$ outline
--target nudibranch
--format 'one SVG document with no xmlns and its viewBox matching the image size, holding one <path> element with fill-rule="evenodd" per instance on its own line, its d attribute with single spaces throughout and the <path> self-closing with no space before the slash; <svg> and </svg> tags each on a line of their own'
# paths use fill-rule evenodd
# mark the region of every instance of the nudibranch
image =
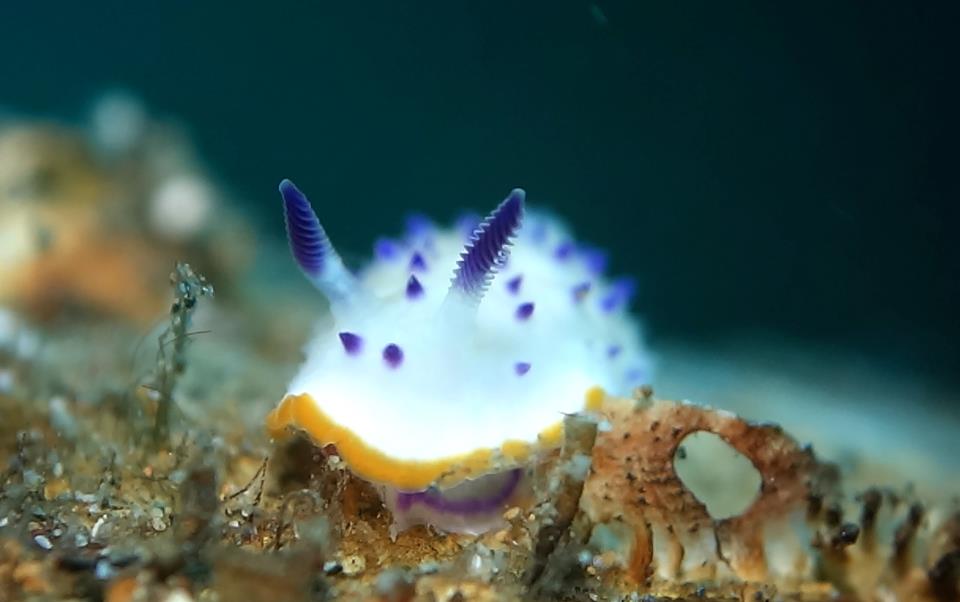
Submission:
<svg viewBox="0 0 960 602">
<path fill-rule="evenodd" d="M 356 276 L 344 265 L 304 194 L 287 179 L 280 184 L 291 251 L 302 271 L 329 300 L 331 315 L 306 348 L 306 360 L 278 407 L 268 416 L 267 427 L 276 436 L 292 427 L 306 432 L 319 445 L 333 444 L 351 471 L 381 487 L 399 529 L 423 522 L 448 531 L 478 532 L 497 524 L 504 507 L 522 491 L 523 469 L 561 444 L 563 415 L 595 406 L 607 391 L 622 392 L 647 381 L 649 366 L 637 325 L 627 311 L 633 287 L 631 279 L 609 280 L 603 276 L 605 256 L 600 250 L 578 244 L 558 219 L 525 209 L 525 191 L 515 188 L 487 218 L 463 216 L 452 229 L 441 229 L 422 216 L 411 217 L 404 237 L 377 241 L 374 261 Z"/>
</svg>

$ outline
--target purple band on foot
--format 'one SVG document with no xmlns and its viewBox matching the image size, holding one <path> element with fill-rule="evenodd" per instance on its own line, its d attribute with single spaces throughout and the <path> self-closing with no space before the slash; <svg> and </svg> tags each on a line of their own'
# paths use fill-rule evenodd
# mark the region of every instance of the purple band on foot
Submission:
<svg viewBox="0 0 960 602">
<path fill-rule="evenodd" d="M 501 488 L 486 497 L 481 497 L 458 499 L 449 499 L 440 491 L 433 488 L 421 492 L 397 494 L 397 509 L 405 511 L 410 509 L 415 504 L 421 504 L 438 511 L 468 515 L 473 514 L 485 513 L 497 510 L 511 498 L 522 478 L 522 469 L 514 469 L 510 471 L 507 481 Z"/>
</svg>

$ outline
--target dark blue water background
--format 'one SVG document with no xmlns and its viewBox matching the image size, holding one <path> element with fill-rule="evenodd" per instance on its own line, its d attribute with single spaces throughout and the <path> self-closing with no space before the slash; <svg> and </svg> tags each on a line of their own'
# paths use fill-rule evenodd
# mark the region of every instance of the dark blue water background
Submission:
<svg viewBox="0 0 960 602">
<path fill-rule="evenodd" d="M 960 357 L 957 152 L 957 4 L 916 3 L 534 2 L 167 2 L 7 2 L 0 9 L 0 104 L 32 114 L 76 118 L 104 88 L 122 87 L 140 95 L 154 109 L 187 123 L 211 168 L 259 219 L 267 236 L 282 236 L 275 185 L 290 176 L 317 201 L 328 229 L 343 248 L 361 255 L 376 235 L 395 230 L 411 208 L 449 219 L 460 207 L 490 208 L 514 185 L 528 189 L 530 202 L 545 202 L 569 218 L 580 235 L 612 248 L 612 268 L 641 278 L 637 308 L 648 320 L 653 337 L 707 341 L 751 332 L 852 350 L 887 366 L 956 379 Z"/>
</svg>

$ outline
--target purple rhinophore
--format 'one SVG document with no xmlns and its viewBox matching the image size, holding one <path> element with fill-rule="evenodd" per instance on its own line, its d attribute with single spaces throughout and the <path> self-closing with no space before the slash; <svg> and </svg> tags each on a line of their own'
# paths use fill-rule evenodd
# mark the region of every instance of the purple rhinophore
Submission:
<svg viewBox="0 0 960 602">
<path fill-rule="evenodd" d="M 400 255 L 401 247 L 397 241 L 386 238 L 379 238 L 374 245 L 374 249 L 375 257 L 380 260 L 389 261 L 397 259 Z"/>
<path fill-rule="evenodd" d="M 471 236 L 478 227 L 483 217 L 474 212 L 464 212 L 456 218 L 455 225 L 455 229 L 465 238 L 469 240 Z"/>
<path fill-rule="evenodd" d="M 606 295 L 604 295 L 600 302 L 601 309 L 606 312 L 611 312 L 626 306 L 630 301 L 636 290 L 636 281 L 630 277 L 621 277 L 614 281 L 611 285 Z"/>
<path fill-rule="evenodd" d="M 608 346 L 607 351 L 607 357 L 611 359 L 617 357 L 621 353 L 622 349 L 620 345 L 615 344 Z"/>
<path fill-rule="evenodd" d="M 469 497 L 462 499 L 449 499 L 440 491 L 435 488 L 431 488 L 421 492 L 409 493 L 402 492 L 397 494 L 396 505 L 399 511 L 408 511 L 413 505 L 418 503 L 441 512 L 453 513 L 466 515 L 479 514 L 495 511 L 508 502 L 516 490 L 522 478 L 522 469 L 512 469 L 506 481 L 501 488 L 486 497 Z"/>
<path fill-rule="evenodd" d="M 529 372 L 531 365 L 529 362 L 518 362 L 514 364 L 514 371 L 518 376 L 522 376 Z"/>
<path fill-rule="evenodd" d="M 584 282 L 577 285 L 572 289 L 572 293 L 574 301 L 578 303 L 583 301 L 589 292 L 591 287 L 591 283 L 589 282 Z"/>
<path fill-rule="evenodd" d="M 363 338 L 354 333 L 348 332 L 340 332 L 338 336 L 344 349 L 348 355 L 358 355 L 362 349 L 363 343 Z"/>
<path fill-rule="evenodd" d="M 515 313 L 515 317 L 519 320 L 524 321 L 530 318 L 534 311 L 535 306 L 533 302 L 525 302 L 517 306 Z"/>
<path fill-rule="evenodd" d="M 517 275 L 510 279 L 506 283 L 506 287 L 508 291 L 512 294 L 518 294 L 522 283 L 523 275 Z"/>
<path fill-rule="evenodd" d="M 573 242 L 569 241 L 566 241 L 559 244 L 554 250 L 554 257 L 560 261 L 565 261 L 571 257 L 575 250 L 575 246 Z"/>
<path fill-rule="evenodd" d="M 403 360 L 404 355 L 402 350 L 398 345 L 391 343 L 384 348 L 382 354 L 383 358 L 390 368 L 395 368 L 399 367 Z"/>
<path fill-rule="evenodd" d="M 287 178 L 280 183 L 279 190 L 284 203 L 285 219 L 291 251 L 300 268 L 310 277 L 318 276 L 324 269 L 325 264 L 335 253 L 329 240 L 306 196 Z"/>
<path fill-rule="evenodd" d="M 606 252 L 600 249 L 593 247 L 581 249 L 580 254 L 589 272 L 593 275 L 597 276 L 602 275 L 606 268 L 608 261 L 608 256 Z"/>
<path fill-rule="evenodd" d="M 420 297 L 424 294 L 424 289 L 422 285 L 415 275 L 410 275 L 406 285 L 405 293 L 407 298 L 412 300 Z"/>
<path fill-rule="evenodd" d="M 414 252 L 411 258 L 409 266 L 410 270 L 421 272 L 426 271 L 427 267 L 427 264 L 423 256 L 420 252 Z"/>
<path fill-rule="evenodd" d="M 508 247 L 520 226 L 523 217 L 525 193 L 522 189 L 514 189 L 509 195 L 475 230 L 458 263 L 451 286 L 451 291 L 455 290 L 459 291 L 478 303 L 489 286 L 494 274 L 502 267 L 508 254 Z"/>
</svg>

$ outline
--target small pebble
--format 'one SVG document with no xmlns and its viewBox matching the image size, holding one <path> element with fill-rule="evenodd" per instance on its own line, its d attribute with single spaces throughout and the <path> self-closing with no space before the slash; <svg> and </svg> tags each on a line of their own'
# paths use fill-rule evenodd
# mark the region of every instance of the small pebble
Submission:
<svg viewBox="0 0 960 602">
<path fill-rule="evenodd" d="M 44 535 L 40 534 L 33 537 L 35 543 L 40 547 L 45 550 L 51 550 L 53 547 L 53 545 L 48 537 Z"/>
<path fill-rule="evenodd" d="M 107 522 L 105 514 L 99 518 L 91 529 L 91 537 L 93 540 L 104 539 L 108 538 L 112 529 L 110 524 Z"/>
<path fill-rule="evenodd" d="M 341 573 L 343 570 L 343 566 L 338 562 L 330 560 L 332 561 L 326 561 L 323 566 L 323 570 L 326 575 L 335 575 Z"/>
<path fill-rule="evenodd" d="M 508 521 L 512 521 L 519 517 L 521 511 L 519 507 L 514 506 L 510 508 L 503 514 L 503 518 Z"/>
<path fill-rule="evenodd" d="M 158 517 L 152 518 L 150 523 L 152 528 L 157 532 L 161 532 L 166 530 L 168 525 L 163 519 Z"/>
<path fill-rule="evenodd" d="M 182 589 L 178 588 L 173 590 L 164 598 L 163 597 L 163 602 L 192 602 L 193 598 L 185 591 Z"/>
<path fill-rule="evenodd" d="M 48 404 L 50 420 L 51 424 L 56 432 L 60 435 L 71 439 L 76 437 L 80 430 L 76 420 L 71 413 L 69 407 L 65 398 L 61 396 L 55 396 L 50 399 Z"/>
<path fill-rule="evenodd" d="M 365 559 L 359 555 L 352 555 L 343 559 L 342 563 L 343 569 L 343 573 L 348 576 L 354 576 L 362 573 L 365 569 Z"/>
<path fill-rule="evenodd" d="M 28 469 L 23 471 L 22 476 L 24 484 L 31 488 L 35 488 L 42 482 L 42 478 L 40 474 L 33 470 Z"/>
<path fill-rule="evenodd" d="M 105 581 L 111 578 L 115 572 L 110 562 L 106 559 L 103 559 L 97 562 L 94 572 L 96 578 L 99 580 Z"/>
<path fill-rule="evenodd" d="M 4 517 L 0 518 L 0 528 L 2 528 L 8 525 L 9 523 L 9 518 L 7 517 Z"/>
</svg>

